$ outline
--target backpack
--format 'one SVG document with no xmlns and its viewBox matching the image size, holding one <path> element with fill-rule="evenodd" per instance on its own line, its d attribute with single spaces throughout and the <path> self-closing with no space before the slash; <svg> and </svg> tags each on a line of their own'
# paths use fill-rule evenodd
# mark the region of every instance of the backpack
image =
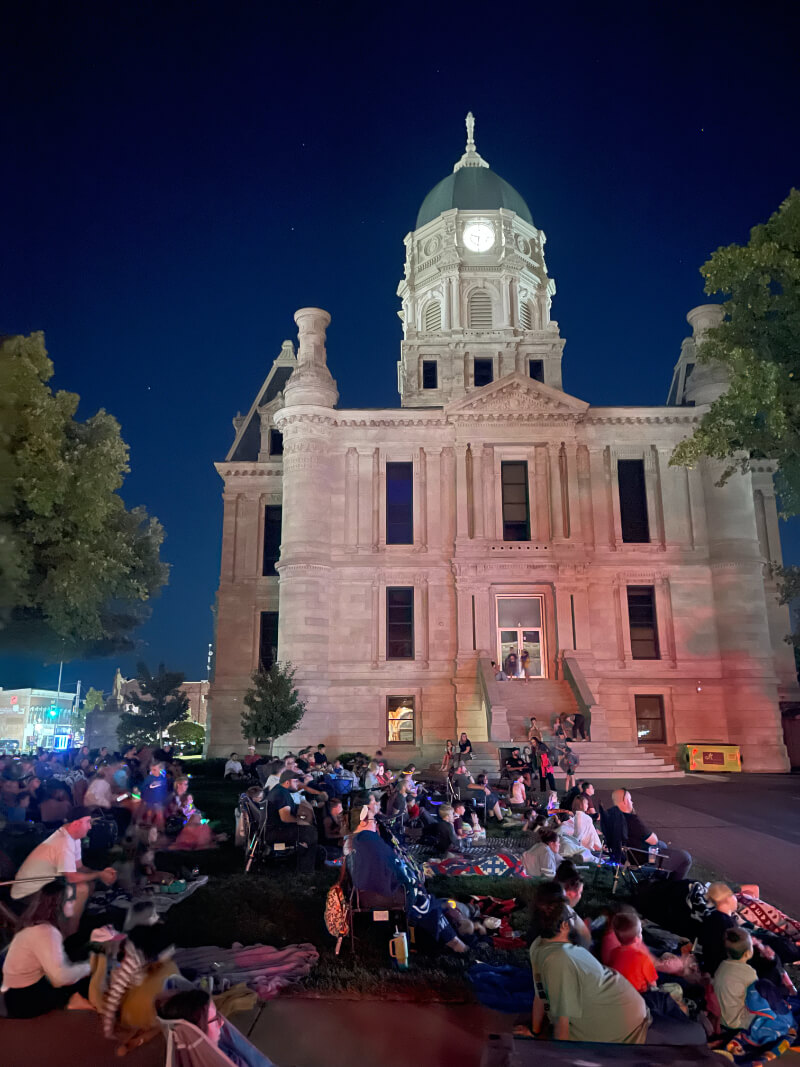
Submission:
<svg viewBox="0 0 800 1067">
<path fill-rule="evenodd" d="M 118 826 L 115 819 L 110 816 L 105 816 L 93 822 L 88 835 L 88 848 L 93 851 L 108 851 L 116 845 L 118 837 Z"/>
<path fill-rule="evenodd" d="M 349 913 L 344 891 L 340 880 L 329 889 L 326 900 L 324 919 L 327 930 L 332 936 L 337 938 L 335 952 L 338 956 L 343 938 L 349 933 L 350 927 Z"/>
</svg>

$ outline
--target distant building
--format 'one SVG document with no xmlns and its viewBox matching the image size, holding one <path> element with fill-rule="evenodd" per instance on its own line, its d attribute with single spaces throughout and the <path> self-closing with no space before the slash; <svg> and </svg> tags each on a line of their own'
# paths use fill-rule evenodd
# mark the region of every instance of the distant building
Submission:
<svg viewBox="0 0 800 1067">
<path fill-rule="evenodd" d="M 746 770 L 788 770 L 778 705 L 799 696 L 786 607 L 779 605 L 770 565 L 782 561 L 772 462 L 761 461 L 719 486 L 724 464 L 704 459 L 691 468 L 670 466 L 672 453 L 727 385 L 721 367 L 697 362 L 697 346 L 723 315 L 718 305 L 693 308 L 665 406 L 596 406 L 562 389 L 563 338 L 550 310 L 556 289 L 545 262 L 545 239 L 522 196 L 489 168 L 476 150 L 469 116 L 467 151 L 426 197 L 405 243 L 405 268 L 398 290 L 403 333 L 397 370 L 400 408 L 339 408 L 337 388 L 326 361 L 327 312 L 315 307 L 298 310 L 299 347 L 286 340 L 245 416 L 234 418 L 234 443 L 217 469 L 225 485 L 209 753 L 218 756 L 242 746 L 240 718 L 252 671 L 278 660 L 291 662 L 307 712 L 298 729 L 280 740 L 276 751 L 326 741 L 329 752 L 384 749 L 398 762 L 439 760 L 445 740 L 466 732 L 480 753 L 523 738 L 531 713 L 549 726 L 555 712 L 583 711 L 591 720 L 592 746 L 581 747 L 582 772 L 594 776 L 596 753 L 606 753 L 606 763 L 648 776 L 643 757 L 672 757 L 681 742 L 711 739 L 740 745 Z M 608 276 L 601 246 L 574 250 L 595 260 L 595 283 L 619 309 L 617 329 L 625 330 L 624 279 Z M 523 655 L 530 684 L 497 681 L 490 661 L 505 662 Z M 650 337 L 638 337 L 639 359 L 650 360 Z M 370 237 L 360 233 L 368 270 Z"/>
<path fill-rule="evenodd" d="M 73 736 L 72 713 L 76 697 L 75 693 L 29 688 L 15 689 L 0 689 L 0 751 L 10 741 L 16 741 L 21 750 L 29 750 L 39 746 L 48 749 L 60 750 L 68 748 Z"/>
</svg>

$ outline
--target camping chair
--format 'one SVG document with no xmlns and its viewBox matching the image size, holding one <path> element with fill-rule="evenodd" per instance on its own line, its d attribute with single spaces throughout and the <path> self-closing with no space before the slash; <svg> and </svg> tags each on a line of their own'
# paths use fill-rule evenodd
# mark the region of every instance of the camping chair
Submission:
<svg viewBox="0 0 800 1067">
<path fill-rule="evenodd" d="M 171 1020 L 159 1019 L 166 1044 L 165 1067 L 235 1067 L 240 1060 L 234 1061 L 210 1041 L 207 1035 L 194 1024 L 186 1020 Z M 263 1067 L 274 1067 L 271 1061 L 258 1050 L 235 1028 L 220 1015 L 221 1020 L 225 1022 L 226 1034 L 242 1061 Z"/>
<path fill-rule="evenodd" d="M 358 890 L 353 882 L 351 870 L 345 858 L 341 882 L 347 904 L 351 949 L 355 956 L 355 917 L 360 914 L 373 913 L 373 921 L 380 921 L 375 918 L 375 913 L 386 912 L 387 918 L 393 914 L 400 917 L 396 921 L 408 930 L 406 915 L 406 897 L 405 888 L 401 886 L 389 897 L 374 892 Z"/>
<path fill-rule="evenodd" d="M 254 863 L 263 865 L 271 859 L 288 858 L 297 858 L 298 849 L 296 845 L 284 842 L 270 842 L 267 823 L 267 804 L 262 810 L 244 793 L 240 796 L 239 807 L 243 824 L 245 872 L 249 872 Z"/>
<path fill-rule="evenodd" d="M 630 880 L 634 885 L 638 885 L 641 878 L 656 877 L 666 873 L 658 866 L 654 866 L 652 861 L 667 858 L 661 853 L 631 848 L 627 842 L 627 827 L 624 820 L 624 814 L 614 807 L 608 811 L 599 805 L 599 819 L 601 831 L 605 840 L 607 855 L 604 865 L 613 867 L 612 895 L 616 893 L 619 883 L 624 880 Z"/>
</svg>

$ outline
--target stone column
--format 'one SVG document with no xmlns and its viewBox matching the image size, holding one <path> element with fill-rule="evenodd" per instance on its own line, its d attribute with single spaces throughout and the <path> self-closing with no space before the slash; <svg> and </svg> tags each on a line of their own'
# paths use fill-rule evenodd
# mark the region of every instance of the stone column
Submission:
<svg viewBox="0 0 800 1067">
<path fill-rule="evenodd" d="M 616 549 L 616 539 L 611 487 L 610 457 L 606 448 L 590 448 L 591 490 L 595 540 L 596 545 L 603 545 L 612 549 Z"/>
<path fill-rule="evenodd" d="M 426 457 L 424 448 L 419 448 L 414 452 L 413 465 L 413 542 L 415 552 L 427 552 L 427 482 Z"/>
<path fill-rule="evenodd" d="M 547 447 L 548 463 L 548 476 L 550 492 L 551 534 L 553 540 L 559 540 L 564 538 L 564 521 L 561 474 L 560 453 L 560 446 L 554 442 L 550 442 Z"/>
<path fill-rule="evenodd" d="M 471 475 L 472 479 L 471 496 L 473 511 L 473 536 L 477 539 L 482 539 L 486 536 L 484 520 L 484 496 L 482 482 L 483 458 L 484 447 L 480 442 L 472 447 L 472 462 Z"/>
<path fill-rule="evenodd" d="M 447 446 L 442 449 L 440 470 L 441 509 L 442 523 L 442 547 L 449 553 L 453 552 L 456 533 L 456 504 L 455 500 L 456 490 L 456 470 L 455 451 L 453 447 Z"/>
<path fill-rule="evenodd" d="M 649 524 L 650 542 L 660 545 L 663 550 L 665 546 L 664 520 L 661 490 L 656 463 L 656 451 L 653 447 L 645 449 L 644 458 L 644 464 L 645 486 Z M 620 540 L 621 538 L 621 520 L 620 522 Z M 617 483 L 617 500 L 618 498 L 618 481 Z"/>
<path fill-rule="evenodd" d="M 359 527 L 359 462 L 358 449 L 351 447 L 347 449 L 345 460 L 345 552 L 352 552 L 357 551 Z"/>
<path fill-rule="evenodd" d="M 677 664 L 676 644 L 670 584 L 668 578 L 657 578 L 655 585 L 656 609 L 656 621 L 659 637 L 660 649 L 662 660 L 666 660 L 671 668 L 675 668 Z"/>
<path fill-rule="evenodd" d="M 724 688 L 724 713 L 727 718 L 729 740 L 742 746 L 743 769 L 757 771 L 788 771 L 788 759 L 783 741 L 774 660 L 770 637 L 761 556 L 757 533 L 750 475 L 733 474 L 723 487 L 716 486 L 724 465 L 704 459 L 701 465 L 707 513 L 711 573 Z"/>
<path fill-rule="evenodd" d="M 595 538 L 592 495 L 592 482 L 590 464 L 590 454 L 587 447 L 579 443 L 576 447 L 576 455 L 577 477 L 579 510 L 583 544 L 594 548 Z"/>
<path fill-rule="evenodd" d="M 481 487 L 483 503 L 484 535 L 487 539 L 493 540 L 497 537 L 495 507 L 495 487 L 494 450 L 492 445 L 483 445 L 482 452 L 481 475 Z"/>
<path fill-rule="evenodd" d="M 456 537 L 459 541 L 468 539 L 469 535 L 468 494 L 467 463 L 467 444 L 457 444 L 455 448 L 456 468 Z"/>
<path fill-rule="evenodd" d="M 551 525 L 549 493 L 548 462 L 548 454 L 546 446 L 538 445 L 534 447 L 533 468 L 533 493 L 530 498 L 534 508 L 532 527 L 532 538 L 539 543 L 545 543 L 551 541 Z"/>
<path fill-rule="evenodd" d="M 582 522 L 579 480 L 579 460 L 578 453 L 579 445 L 575 442 L 567 442 L 565 448 L 567 515 L 566 529 L 567 535 L 573 541 L 580 542 L 582 538 Z"/>
<path fill-rule="evenodd" d="M 688 469 L 681 467 L 669 467 L 669 461 L 672 451 L 670 447 L 659 446 L 656 451 L 657 477 L 661 497 L 665 547 L 688 547 L 693 545 L 693 541 L 688 484 Z"/>
</svg>

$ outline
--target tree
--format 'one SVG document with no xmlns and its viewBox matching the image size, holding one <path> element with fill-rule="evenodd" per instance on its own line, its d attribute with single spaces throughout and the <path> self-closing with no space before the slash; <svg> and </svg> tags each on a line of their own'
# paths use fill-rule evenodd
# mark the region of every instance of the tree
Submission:
<svg viewBox="0 0 800 1067">
<path fill-rule="evenodd" d="M 273 742 L 296 727 L 302 719 L 306 710 L 306 704 L 299 697 L 293 683 L 295 672 L 290 663 L 274 662 L 267 671 L 256 671 L 252 676 L 253 687 L 245 693 L 244 702 L 248 710 L 242 712 L 241 719 L 242 735 L 245 740 L 267 742 L 271 753 Z"/>
<path fill-rule="evenodd" d="M 724 322 L 710 330 L 697 355 L 699 363 L 720 362 L 728 372 L 730 385 L 725 394 L 711 404 L 693 435 L 677 446 L 670 463 L 690 466 L 703 456 L 729 461 L 722 481 L 736 471 L 748 471 L 750 459 L 767 457 L 779 463 L 776 481 L 784 516 L 800 511 L 800 192 L 794 190 L 767 222 L 752 228 L 749 243 L 719 248 L 702 268 L 706 294 L 725 293 Z"/>
<path fill-rule="evenodd" d="M 152 675 L 145 663 L 137 665 L 137 689 L 128 695 L 128 701 L 136 706 L 136 711 L 122 714 L 117 732 L 122 745 L 161 743 L 167 728 L 186 719 L 189 713 L 189 700 L 180 688 L 185 679 L 185 674 L 167 671 L 161 663 L 157 675 Z"/>
<path fill-rule="evenodd" d="M 97 708 L 104 709 L 106 701 L 103 692 L 91 686 L 87 691 L 84 701 L 84 709 L 87 714 Z"/>
<path fill-rule="evenodd" d="M 169 727 L 167 732 L 171 741 L 178 742 L 195 747 L 201 747 L 205 740 L 205 730 L 203 726 L 198 723 L 187 721 L 183 721 L 173 724 Z"/>
<path fill-rule="evenodd" d="M 164 533 L 159 523 L 142 508 L 127 510 L 118 492 L 129 469 L 129 449 L 120 436 L 118 422 L 102 409 L 82 423 L 74 419 L 80 397 L 63 391 L 53 392 L 48 384 L 54 367 L 47 355 L 42 332 L 0 339 L 0 645 L 4 650 L 62 660 L 133 649 L 133 632 L 148 616 L 147 602 L 167 581 L 168 569 L 158 556 Z"/>
</svg>

